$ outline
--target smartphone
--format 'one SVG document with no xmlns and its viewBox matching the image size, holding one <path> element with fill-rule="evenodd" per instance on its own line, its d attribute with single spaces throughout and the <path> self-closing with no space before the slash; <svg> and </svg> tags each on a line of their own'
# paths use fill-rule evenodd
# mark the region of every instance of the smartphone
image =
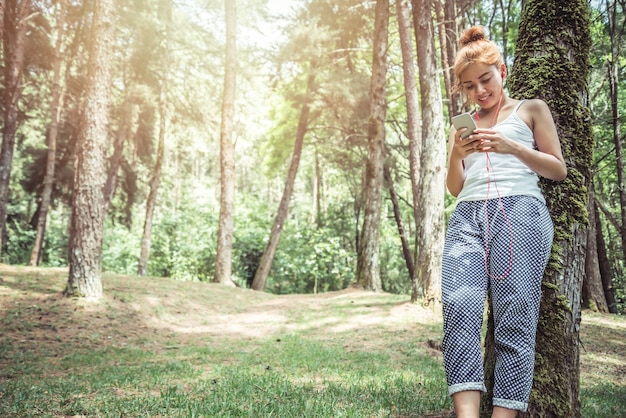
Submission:
<svg viewBox="0 0 626 418">
<path fill-rule="evenodd" d="M 451 120 L 454 127 L 458 130 L 462 128 L 466 128 L 468 129 L 461 134 L 461 139 L 465 139 L 468 136 L 472 134 L 475 129 L 477 129 L 476 125 L 470 113 L 462 113 L 462 114 L 452 117 Z"/>
</svg>

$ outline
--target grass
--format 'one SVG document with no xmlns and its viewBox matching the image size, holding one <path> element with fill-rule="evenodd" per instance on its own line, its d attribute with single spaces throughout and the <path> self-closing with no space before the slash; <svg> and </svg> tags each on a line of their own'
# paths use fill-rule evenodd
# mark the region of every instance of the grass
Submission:
<svg viewBox="0 0 626 418">
<path fill-rule="evenodd" d="M 407 297 L 349 290 L 327 294 L 278 296 L 204 283 L 179 282 L 167 279 L 104 275 L 105 298 L 97 304 L 65 299 L 60 294 L 68 274 L 64 269 L 37 269 L 0 265 L 0 417 L 399 417 L 450 416 L 451 404 L 447 391 L 440 353 L 429 342 L 440 340 L 441 324 L 439 314 L 407 302 Z M 585 349 L 581 355 L 581 396 L 584 417 L 620 417 L 626 410 L 626 340 L 626 319 L 585 312 L 581 336 Z"/>
</svg>

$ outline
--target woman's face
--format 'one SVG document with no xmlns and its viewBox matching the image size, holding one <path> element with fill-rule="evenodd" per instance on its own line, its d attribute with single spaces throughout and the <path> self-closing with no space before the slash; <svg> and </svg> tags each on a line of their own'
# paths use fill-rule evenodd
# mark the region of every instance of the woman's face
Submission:
<svg viewBox="0 0 626 418">
<path fill-rule="evenodd" d="M 503 81 L 506 69 L 504 65 L 499 68 L 495 65 L 480 63 L 473 63 L 464 70 L 460 75 L 461 83 L 463 90 L 469 99 L 484 109 L 488 109 L 498 104 L 500 96 L 503 92 Z"/>
</svg>

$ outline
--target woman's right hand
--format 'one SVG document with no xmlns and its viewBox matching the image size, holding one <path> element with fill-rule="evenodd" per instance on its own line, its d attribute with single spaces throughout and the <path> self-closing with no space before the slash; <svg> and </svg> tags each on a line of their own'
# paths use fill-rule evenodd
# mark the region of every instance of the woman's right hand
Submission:
<svg viewBox="0 0 626 418">
<path fill-rule="evenodd" d="M 448 151 L 448 168 L 446 178 L 446 184 L 449 191 L 455 198 L 460 192 L 464 184 L 464 173 L 463 160 L 472 153 L 477 152 L 476 145 L 476 140 L 469 137 L 462 139 L 461 134 L 468 128 L 463 128 L 458 131 L 452 126 L 450 129 Z"/>
<path fill-rule="evenodd" d="M 462 128 L 459 130 L 453 132 L 454 138 L 451 150 L 451 159 L 462 160 L 468 156 L 474 153 L 479 151 L 480 141 L 472 135 L 465 138 L 461 138 L 461 136 L 468 128 Z"/>
</svg>

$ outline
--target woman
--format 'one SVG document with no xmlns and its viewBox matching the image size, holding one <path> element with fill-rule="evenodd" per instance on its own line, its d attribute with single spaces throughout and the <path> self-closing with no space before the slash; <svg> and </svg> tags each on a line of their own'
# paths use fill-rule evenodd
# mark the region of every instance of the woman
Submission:
<svg viewBox="0 0 626 418">
<path fill-rule="evenodd" d="M 493 304 L 496 363 L 494 377 L 493 417 L 515 417 L 518 411 L 526 411 L 532 383 L 535 339 L 543 274 L 550 254 L 553 237 L 553 225 L 538 183 L 539 176 L 556 181 L 564 180 L 567 173 L 555 125 L 548 106 L 540 99 L 518 101 L 507 96 L 503 88 L 506 72 L 506 67 L 496 45 L 487 39 L 482 28 L 472 27 L 463 33 L 455 62 L 456 92 L 463 92 L 478 108 L 472 114 L 477 127 L 469 137 L 461 139 L 464 129 L 451 128 L 449 139 L 449 156 L 446 183 L 451 194 L 457 197 L 457 207 L 448 224 L 443 259 L 442 293 L 444 324 L 443 353 L 448 385 L 458 418 L 479 417 L 480 392 L 485 390 L 481 349 L 481 330 L 486 296 L 489 289 Z"/>
</svg>

